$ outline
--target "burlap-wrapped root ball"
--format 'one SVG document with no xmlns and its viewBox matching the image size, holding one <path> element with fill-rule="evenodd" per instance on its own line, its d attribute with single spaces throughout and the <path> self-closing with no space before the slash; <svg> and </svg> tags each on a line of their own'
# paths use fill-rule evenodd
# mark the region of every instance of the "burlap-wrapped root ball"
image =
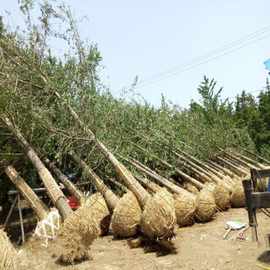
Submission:
<svg viewBox="0 0 270 270">
<path fill-rule="evenodd" d="M 131 237 L 137 234 L 139 225 L 140 223 L 142 211 L 138 202 L 135 196 L 132 192 L 129 191 L 121 197 L 113 212 L 112 218 L 111 221 L 111 227 L 114 237 L 124 238 L 129 237 Z"/>
<path fill-rule="evenodd" d="M 183 192 L 183 193 L 174 195 L 175 202 L 175 211 L 177 220 L 177 224 L 182 227 L 183 226 L 187 226 L 193 224 L 194 220 L 194 217 L 196 209 L 195 197 L 194 195 L 187 192 Z"/>
<path fill-rule="evenodd" d="M 185 182 L 184 184 L 184 188 L 188 191 L 196 195 L 200 192 L 199 191 L 195 186 L 188 182 Z"/>
<path fill-rule="evenodd" d="M 213 192 L 214 197 L 216 205 L 219 210 L 224 210 L 222 211 L 229 209 L 231 206 L 231 194 L 229 190 L 224 184 L 220 183 L 216 184 L 218 185 L 214 185 Z"/>
<path fill-rule="evenodd" d="M 163 187 L 147 200 L 144 210 L 142 214 L 141 223 L 141 227 L 142 231 L 145 235 L 151 239 L 155 240 L 168 239 L 172 238 L 175 235 L 174 230 L 176 223 L 176 219 L 174 203 L 174 199 L 171 193 L 170 193 Z"/>
<path fill-rule="evenodd" d="M 206 187 L 204 187 L 197 196 L 196 199 L 196 215 L 195 215 L 198 221 L 202 222 L 206 222 L 211 220 L 213 217 L 216 211 L 216 207 L 217 207 L 215 203 L 215 199 L 212 192 Z"/>
<path fill-rule="evenodd" d="M 108 233 L 110 224 L 111 215 L 105 200 L 101 193 L 97 192 L 86 199 L 84 203 L 86 207 L 90 207 L 91 208 L 91 212 L 91 213 L 95 212 L 95 217 L 99 223 L 99 228 L 100 230 L 99 235 L 105 235 Z M 92 210 L 91 206 L 95 205 Z"/>
<path fill-rule="evenodd" d="M 109 211 L 103 198 L 99 195 L 94 195 L 95 197 L 91 198 L 83 205 L 73 213 L 65 220 L 61 229 L 59 235 L 61 246 L 61 254 L 59 260 L 64 263 L 69 264 L 86 260 L 91 258 L 90 253 L 90 247 L 93 242 L 101 233 L 101 221 L 109 212 Z"/>
<path fill-rule="evenodd" d="M 17 253 L 15 249 L 4 231 L 0 229 L 0 270 L 14 270 L 18 269 L 16 261 L 17 261 Z"/>
<path fill-rule="evenodd" d="M 242 182 L 238 181 L 233 187 L 231 196 L 231 200 L 232 206 L 237 208 L 240 207 L 244 207 L 245 205 L 245 198 L 244 189 L 242 183 Z"/>
</svg>

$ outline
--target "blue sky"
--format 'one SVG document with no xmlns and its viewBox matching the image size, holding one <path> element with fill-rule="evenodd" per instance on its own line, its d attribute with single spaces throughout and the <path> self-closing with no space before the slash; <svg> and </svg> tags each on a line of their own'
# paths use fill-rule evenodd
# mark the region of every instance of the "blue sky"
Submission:
<svg viewBox="0 0 270 270">
<path fill-rule="evenodd" d="M 88 19 L 81 20 L 79 27 L 81 36 L 97 43 L 103 57 L 103 64 L 105 68 L 103 74 L 103 80 L 115 96 L 119 96 L 124 88 L 131 84 L 136 75 L 146 84 L 139 86 L 136 90 L 148 101 L 155 105 L 159 104 L 161 93 L 174 103 L 186 108 L 191 99 L 199 100 L 196 88 L 205 75 L 216 78 L 220 86 L 224 86 L 223 97 L 233 97 L 243 90 L 254 91 L 261 89 L 265 84 L 267 73 L 264 67 L 263 62 L 270 57 L 270 25 L 269 16 L 270 0 L 229 0 L 225 1 L 203 0 L 191 1 L 175 0 L 159 1 L 150 0 L 146 1 L 140 0 L 135 1 L 119 0 L 110 1 L 100 0 L 66 0 L 77 18 L 87 17 Z M 161 77 L 157 74 L 182 70 L 188 63 L 194 63 L 195 58 L 202 56 L 231 42 L 267 26 L 269 31 L 262 35 L 255 36 L 252 44 L 198 66 L 194 65 L 191 69 L 184 72 L 175 72 L 174 76 Z M 18 11 L 17 0 L 2 1 L 0 13 L 5 16 L 11 26 L 20 25 L 22 21 Z M 6 16 L 5 10 L 10 11 L 12 15 Z M 57 44 L 53 44 L 57 50 L 61 50 Z"/>
</svg>

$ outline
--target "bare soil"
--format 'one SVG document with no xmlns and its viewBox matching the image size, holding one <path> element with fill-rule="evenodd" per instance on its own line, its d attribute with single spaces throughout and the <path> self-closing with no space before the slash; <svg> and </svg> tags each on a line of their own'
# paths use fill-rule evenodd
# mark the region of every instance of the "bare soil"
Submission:
<svg viewBox="0 0 270 270">
<path fill-rule="evenodd" d="M 260 269 L 257 265 L 257 258 L 266 248 L 265 234 L 269 233 L 270 226 L 270 219 L 262 213 L 258 213 L 259 233 L 260 244 L 259 245 L 251 241 L 251 229 L 245 233 L 246 240 L 243 241 L 235 239 L 237 232 L 231 232 L 227 240 L 223 240 L 223 236 L 225 232 L 225 223 L 230 220 L 234 220 L 246 223 L 248 222 L 246 209 L 230 209 L 229 211 L 217 214 L 216 218 L 211 222 L 203 224 L 194 224 L 193 226 L 177 229 L 177 236 L 175 243 L 177 250 L 177 254 L 163 255 L 156 251 L 152 251 L 142 247 L 131 249 L 128 245 L 126 240 L 113 240 L 111 235 L 97 239 L 92 246 L 92 260 L 71 266 L 63 266 L 56 263 L 56 258 L 57 248 L 55 243 L 51 242 L 47 248 L 41 246 L 41 242 L 35 241 L 30 241 L 21 249 L 20 253 L 22 265 L 19 269 L 26 270 L 32 269 L 37 270 L 50 269 L 48 270 L 73 269 L 84 270 L 88 269 L 95 270 L 118 270 L 122 269 L 131 270 L 164 270 L 162 269 L 171 270 L 177 269 L 190 270 L 232 270 L 251 270 Z"/>
</svg>

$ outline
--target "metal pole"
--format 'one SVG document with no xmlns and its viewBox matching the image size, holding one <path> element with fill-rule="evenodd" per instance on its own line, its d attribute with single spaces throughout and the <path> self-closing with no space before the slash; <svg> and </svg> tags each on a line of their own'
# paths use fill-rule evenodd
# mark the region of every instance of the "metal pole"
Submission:
<svg viewBox="0 0 270 270">
<path fill-rule="evenodd" d="M 22 239 L 22 243 L 26 242 L 25 241 L 25 235 L 24 230 L 23 219 L 21 207 L 20 202 L 20 194 L 18 194 L 18 206 L 20 221 L 21 231 Z"/>
<path fill-rule="evenodd" d="M 5 229 L 8 223 L 12 213 L 16 204 L 18 200 L 18 199 L 17 195 L 13 202 L 11 206 L 8 214 L 6 218 L 3 226 L 4 228 Z"/>
</svg>

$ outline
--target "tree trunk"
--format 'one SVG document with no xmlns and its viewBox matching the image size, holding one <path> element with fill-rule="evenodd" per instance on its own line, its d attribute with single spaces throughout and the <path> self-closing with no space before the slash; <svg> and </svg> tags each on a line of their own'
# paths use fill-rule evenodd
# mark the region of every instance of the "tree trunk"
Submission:
<svg viewBox="0 0 270 270">
<path fill-rule="evenodd" d="M 252 152 L 246 149 L 242 148 L 242 150 L 248 154 L 252 155 L 252 156 L 257 158 L 264 162 L 268 165 L 270 165 L 270 161 L 258 154 Z"/>
<path fill-rule="evenodd" d="M 226 151 L 223 151 L 223 153 L 228 157 L 226 158 L 231 159 L 235 161 L 236 162 L 237 162 L 247 169 L 253 168 L 254 169 L 259 169 L 258 167 L 245 161 L 238 157 L 233 154 Z"/>
<path fill-rule="evenodd" d="M 209 177 L 210 178 L 215 182 L 217 182 L 221 179 L 223 179 L 223 175 L 214 170 L 210 167 L 196 158 L 182 150 L 177 147 L 173 150 L 171 151 L 179 158 L 186 161 L 187 162 L 193 167 L 202 173 L 204 174 L 199 177 L 203 177 L 205 181 L 210 181 Z M 170 145 L 167 139 L 165 138 L 162 139 L 165 141 L 165 145 L 170 148 Z M 162 146 L 160 143 L 154 142 L 158 145 L 162 147 Z M 146 136 L 142 136 L 144 137 L 150 139 L 150 138 Z M 198 174 L 198 172 L 195 173 Z"/>
<path fill-rule="evenodd" d="M 259 168 L 260 169 L 265 169 L 268 167 L 264 165 L 259 162 L 256 161 L 242 154 L 236 152 L 232 153 L 235 155 L 233 156 L 236 156 L 247 162 L 249 162 L 249 164 L 251 164 Z"/>
<path fill-rule="evenodd" d="M 204 183 L 207 182 L 213 182 L 213 181 L 210 176 L 200 170 L 195 166 L 191 165 L 192 164 L 191 162 L 189 165 L 187 161 L 183 161 L 182 159 L 182 161 L 178 160 L 178 162 L 182 164 L 183 168 L 184 167 L 193 173 L 199 178 L 202 180 L 200 181 Z"/>
<path fill-rule="evenodd" d="M 196 174 L 197 174 L 199 178 L 204 179 L 205 182 L 211 182 L 217 184 L 221 184 L 225 185 L 228 189 L 231 189 L 231 184 L 227 182 L 229 181 L 226 179 L 220 178 L 215 175 L 212 174 L 208 172 L 204 169 L 201 168 L 197 165 L 191 161 L 189 161 L 183 157 L 190 165 L 185 164 L 183 165 L 188 167 L 186 168 L 188 168 Z M 182 158 L 182 156 L 178 155 L 179 158 Z"/>
<path fill-rule="evenodd" d="M 69 206 L 62 191 L 60 189 L 49 171 L 42 162 L 34 150 L 26 140 L 23 136 L 20 131 L 10 120 L 10 119 L 5 116 L 1 116 L 1 119 L 3 122 L 13 134 L 17 140 L 24 150 L 27 156 L 37 170 L 38 173 L 45 186 L 48 193 L 53 203 L 57 208 L 62 216 L 64 220 L 68 215 L 72 213 L 72 210 Z"/>
<path fill-rule="evenodd" d="M 119 200 L 119 199 L 104 183 L 99 177 L 100 176 L 96 175 L 94 171 L 82 160 L 81 160 L 79 156 L 73 152 L 70 152 L 70 155 L 74 160 L 83 170 L 89 178 L 93 181 L 96 188 L 104 197 L 111 211 L 115 208 Z"/>
<path fill-rule="evenodd" d="M 188 181 L 194 185 L 195 187 L 199 189 L 199 190 L 203 188 L 203 184 L 198 181 L 195 179 L 191 177 L 182 171 L 178 168 L 173 167 L 172 165 L 165 161 L 161 159 L 157 156 L 153 154 L 146 151 L 146 150 L 139 146 L 135 144 L 134 144 L 141 152 L 146 153 L 150 156 L 154 158 L 160 162 L 161 164 L 169 169 L 174 169 L 175 172 L 182 177 L 187 181 Z"/>
<path fill-rule="evenodd" d="M 236 177 L 235 176 L 235 173 L 234 173 L 230 170 L 229 169 L 222 166 L 216 162 L 215 162 L 211 160 L 208 161 L 209 165 L 210 165 L 217 169 L 218 170 L 222 171 L 224 174 L 230 176 L 232 178 Z"/>
<path fill-rule="evenodd" d="M 205 169 L 206 172 L 207 170 L 221 179 L 223 179 L 224 175 L 222 174 L 218 171 L 212 168 L 205 163 L 191 155 L 190 155 L 184 151 L 181 150 L 181 154 L 182 153 L 188 158 L 195 163 L 197 163 L 200 167 Z"/>
<path fill-rule="evenodd" d="M 207 163 L 207 165 L 213 169 L 214 170 L 218 172 L 224 176 L 228 175 L 229 174 L 225 173 L 224 167 L 223 167 L 220 165 L 216 163 L 214 165 L 212 161 L 208 160 Z"/>
<path fill-rule="evenodd" d="M 133 193 L 134 193 L 138 200 L 142 208 L 145 204 L 150 195 L 146 191 L 138 182 L 131 173 L 123 164 L 119 162 L 113 154 L 107 149 L 103 143 L 98 140 L 93 132 L 87 127 L 85 123 L 82 122 L 78 115 L 68 103 L 64 101 L 60 95 L 57 91 L 55 91 L 55 95 L 59 98 L 62 103 L 64 103 L 67 108 L 74 119 L 76 121 L 83 131 L 87 133 L 90 137 L 96 144 L 97 147 L 107 159 L 111 162 L 114 167 L 116 172 L 123 181 Z"/>
<path fill-rule="evenodd" d="M 235 173 L 237 176 L 242 177 L 246 175 L 246 172 L 245 172 L 238 168 L 230 162 L 221 157 L 217 156 L 216 159 L 219 161 Z"/>
<path fill-rule="evenodd" d="M 163 186 L 164 186 L 172 192 L 175 193 L 180 194 L 184 192 L 185 193 L 189 192 L 188 191 L 170 182 L 169 180 L 153 171 L 149 168 L 143 164 L 138 161 L 133 159 L 134 160 L 127 160 L 128 162 L 136 168 L 143 173 L 147 175 L 155 180 Z M 201 183 L 201 188 L 203 188 L 203 186 Z"/>
<path fill-rule="evenodd" d="M 159 191 L 160 187 L 156 184 L 152 182 L 151 182 L 147 179 L 139 176 L 135 176 L 138 181 L 151 193 L 155 193 L 155 192 Z"/>
<path fill-rule="evenodd" d="M 127 187 L 123 185 L 123 184 L 112 178 L 107 178 L 107 180 L 113 184 L 113 185 L 119 189 L 124 192 L 127 192 L 128 191 Z"/>
<path fill-rule="evenodd" d="M 5 169 L 5 173 L 27 201 L 28 201 L 34 211 L 40 220 L 46 219 L 48 212 L 49 214 L 49 210 L 33 191 L 28 185 L 25 181 L 18 173 L 15 169 L 15 168 L 11 166 L 7 166 Z"/>
<path fill-rule="evenodd" d="M 72 195 L 79 201 L 82 203 L 82 201 L 84 197 L 83 193 L 69 180 L 67 176 L 62 173 L 55 165 L 55 164 L 48 159 L 47 158 L 43 161 L 45 161 L 45 163 L 48 167 L 56 176 L 63 184 L 70 193 Z"/>
<path fill-rule="evenodd" d="M 225 160 L 232 164 L 240 170 L 244 172 L 246 174 L 250 173 L 249 172 L 249 168 L 245 166 L 242 166 L 244 165 L 240 162 L 239 161 L 227 156 L 228 155 L 224 155 L 223 158 Z"/>
</svg>

